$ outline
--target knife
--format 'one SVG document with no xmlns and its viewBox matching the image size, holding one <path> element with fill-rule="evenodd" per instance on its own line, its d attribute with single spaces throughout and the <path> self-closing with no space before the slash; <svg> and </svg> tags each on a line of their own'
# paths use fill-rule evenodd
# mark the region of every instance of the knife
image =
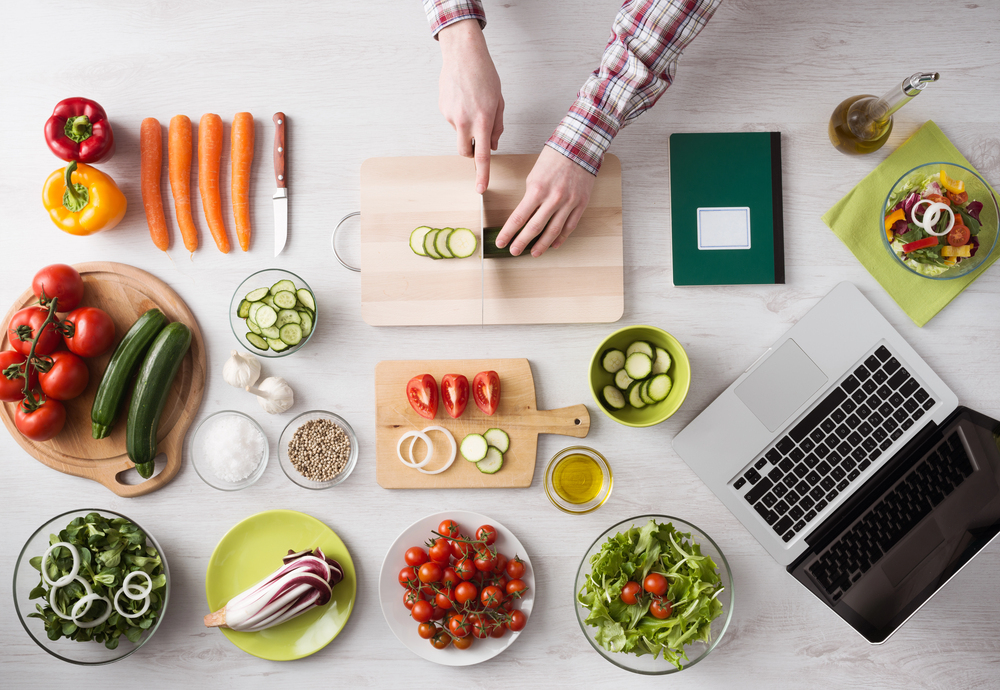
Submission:
<svg viewBox="0 0 1000 690">
<path fill-rule="evenodd" d="M 274 206 L 275 247 L 274 256 L 278 256 L 284 248 L 287 237 L 287 207 L 288 201 L 287 178 L 285 160 L 286 149 L 285 144 L 285 129 L 286 119 L 284 113 L 278 112 L 273 115 L 273 121 L 276 127 L 275 132 L 273 155 L 275 180 L 277 188 L 273 196 Z"/>
<path fill-rule="evenodd" d="M 480 193 L 480 250 L 481 272 L 481 326 L 485 326 L 485 246 L 486 240 L 485 199 L 484 195 Z"/>
</svg>

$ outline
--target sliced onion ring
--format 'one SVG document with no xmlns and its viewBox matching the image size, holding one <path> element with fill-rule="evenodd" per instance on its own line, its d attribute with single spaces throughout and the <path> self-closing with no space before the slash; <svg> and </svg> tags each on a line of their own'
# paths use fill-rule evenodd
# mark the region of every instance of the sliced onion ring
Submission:
<svg viewBox="0 0 1000 690">
<path fill-rule="evenodd" d="M 42 558 L 41 565 L 41 575 L 44 582 L 51 587 L 63 587 L 69 584 L 78 575 L 80 564 L 80 557 L 77 548 L 72 544 L 65 542 L 58 542 L 51 545 L 45 552 Z M 47 576 L 46 564 L 52 551 L 59 547 L 65 547 L 70 551 L 72 558 L 72 564 L 70 572 L 54 581 Z"/>
<path fill-rule="evenodd" d="M 122 583 L 122 589 L 128 598 L 134 600 L 140 600 L 148 597 L 152 590 L 153 583 L 151 577 L 143 571 L 135 571 L 127 574 Z M 138 586 L 130 584 L 132 579 L 137 576 L 145 577 L 146 585 L 145 589 L 140 589 Z"/>
<path fill-rule="evenodd" d="M 954 212 L 949 205 L 941 202 L 932 202 L 927 199 L 922 199 L 914 204 L 911 212 L 914 212 L 919 205 L 924 202 L 930 203 L 919 221 L 914 217 L 912 221 L 930 235 L 939 236 L 947 235 L 951 231 L 955 224 L 955 216 Z M 950 217 L 949 222 L 945 230 L 941 232 L 935 232 L 933 228 L 940 219 L 940 215 L 942 211 L 947 211 Z"/>
<path fill-rule="evenodd" d="M 451 445 L 451 454 L 445 465 L 440 468 L 433 470 L 426 470 L 421 467 L 417 467 L 418 471 L 423 473 L 432 475 L 441 473 L 448 469 L 453 463 L 457 455 L 457 445 L 454 436 L 446 428 L 439 426 L 430 426 L 423 429 L 423 433 L 431 431 L 439 431 L 445 434 L 449 440 Z"/>
<path fill-rule="evenodd" d="M 60 586 L 53 586 L 50 591 L 48 600 L 51 609 L 55 612 L 57 616 L 65 620 L 73 620 L 72 616 L 64 613 L 55 605 L 54 596 L 59 588 L 66 585 L 62 585 Z M 88 596 L 92 595 L 93 591 L 89 583 L 83 578 L 79 576 L 74 576 L 73 580 L 80 582 L 83 586 Z"/>
<path fill-rule="evenodd" d="M 87 629 L 95 627 L 105 622 L 110 616 L 113 610 L 111 602 L 106 598 L 95 593 L 90 593 L 76 602 L 71 612 L 71 619 L 78 628 Z M 86 614 L 90 610 L 90 601 L 103 601 L 105 604 L 105 610 L 100 617 L 92 621 L 86 622 L 81 622 L 76 619 Z M 85 602 L 86 604 L 82 611 L 77 611 Z"/>
<path fill-rule="evenodd" d="M 418 470 L 428 463 L 433 456 L 434 450 L 433 444 L 429 437 L 424 432 L 415 430 L 404 433 L 399 439 L 397 445 L 397 454 L 401 462 L 407 466 Z M 428 448 L 427 454 L 423 461 L 417 463 L 413 460 L 412 453 L 413 442 L 411 443 L 410 450 L 410 460 L 406 460 L 401 453 L 401 447 L 403 442 L 409 438 L 419 438 L 424 441 Z"/>
<path fill-rule="evenodd" d="M 117 592 L 114 598 L 114 609 L 122 616 L 128 619 L 133 619 L 142 616 L 148 610 L 150 603 L 150 597 L 148 593 L 144 596 L 144 605 L 139 612 L 132 614 L 126 613 L 119 605 L 119 597 L 123 592 L 130 598 L 132 598 L 123 586 L 123 588 Z"/>
</svg>

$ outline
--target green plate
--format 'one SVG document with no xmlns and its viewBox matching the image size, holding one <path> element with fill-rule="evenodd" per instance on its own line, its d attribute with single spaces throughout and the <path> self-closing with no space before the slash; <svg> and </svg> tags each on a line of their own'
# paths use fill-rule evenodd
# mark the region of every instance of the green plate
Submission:
<svg viewBox="0 0 1000 690">
<path fill-rule="evenodd" d="M 243 651 L 260 658 L 279 661 L 299 659 L 315 653 L 331 642 L 345 626 L 351 614 L 356 597 L 357 582 L 354 564 L 344 543 L 328 526 L 309 515 L 289 510 L 272 510 L 259 513 L 242 521 L 229 530 L 216 547 L 210 559 L 206 575 L 206 596 L 211 612 L 220 609 L 234 596 L 257 583 L 278 568 L 289 549 L 299 551 L 320 547 L 326 555 L 337 560 L 344 569 L 344 579 L 334 587 L 331 603 L 315 608 L 281 625 L 258 632 L 240 632 L 225 628 L 221 629 L 228 639 Z"/>
</svg>

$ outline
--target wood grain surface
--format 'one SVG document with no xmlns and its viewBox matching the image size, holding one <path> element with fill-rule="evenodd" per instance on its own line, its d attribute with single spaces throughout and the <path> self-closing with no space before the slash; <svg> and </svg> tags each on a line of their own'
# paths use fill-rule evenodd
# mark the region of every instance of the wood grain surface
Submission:
<svg viewBox="0 0 1000 690">
<path fill-rule="evenodd" d="M 379 485 L 386 489 L 521 488 L 531 486 L 536 463 L 538 434 L 552 434 L 584 438 L 590 430 L 590 417 L 587 408 L 581 404 L 550 410 L 537 410 L 535 386 L 530 365 L 527 359 L 477 360 L 383 361 L 375 367 L 376 433 L 376 477 Z M 510 448 L 504 455 L 504 463 L 499 472 L 488 476 L 459 454 L 450 468 L 439 474 L 429 475 L 403 465 L 396 454 L 400 436 L 409 430 L 420 430 L 431 425 L 439 425 L 449 430 L 458 445 L 470 433 L 482 434 L 489 428 L 500 428 L 510 436 Z M 453 419 L 446 413 L 442 402 L 434 421 L 421 417 L 410 405 L 406 396 L 406 384 L 413 377 L 428 373 L 440 384 L 445 374 L 463 374 L 472 385 L 477 372 L 497 371 L 501 384 L 500 404 L 494 416 L 487 416 L 476 406 L 471 390 L 467 408 L 459 418 Z M 430 432 L 435 458 L 424 467 L 431 470 L 441 467 L 449 452 L 449 442 L 439 433 Z M 414 456 L 419 460 L 425 458 L 426 447 L 419 441 L 414 448 Z M 403 442 L 402 451 L 406 458 L 409 442 Z"/>
<path fill-rule="evenodd" d="M 85 359 L 90 373 L 88 386 L 82 395 L 65 403 L 67 414 L 66 426 L 55 438 L 41 443 L 30 440 L 17 431 L 14 420 L 17 403 L 3 403 L 2 420 L 13 438 L 33 457 L 45 465 L 60 472 L 97 481 L 124 498 L 141 496 L 161 488 L 171 481 L 181 468 L 183 440 L 199 409 L 204 391 L 206 367 L 204 342 L 195 318 L 184 302 L 163 282 L 146 272 L 127 265 L 109 262 L 92 262 L 74 265 L 83 278 L 85 290 L 81 306 L 96 306 L 108 313 L 115 325 L 115 347 L 143 312 L 159 308 L 169 320 L 182 322 L 192 330 L 191 346 L 181 363 L 163 410 L 157 432 L 157 452 L 166 455 L 165 465 L 152 477 L 139 483 L 129 483 L 124 475 L 135 466 L 126 454 L 125 418 L 128 407 L 128 396 L 123 402 L 123 408 L 109 436 L 97 441 L 92 436 L 91 410 L 100 380 L 115 349 L 100 357 Z M 23 293 L 4 318 L 5 324 L 18 309 L 38 302 L 30 289 Z M 10 345 L 5 330 L 0 343 L 0 350 L 8 349 Z"/>
</svg>

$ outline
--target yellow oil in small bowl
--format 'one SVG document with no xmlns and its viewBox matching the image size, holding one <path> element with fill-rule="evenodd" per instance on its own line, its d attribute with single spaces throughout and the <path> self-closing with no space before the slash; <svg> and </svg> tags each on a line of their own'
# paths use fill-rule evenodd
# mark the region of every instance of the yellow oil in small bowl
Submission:
<svg viewBox="0 0 1000 690">
<path fill-rule="evenodd" d="M 610 494 L 613 480 L 610 466 L 604 457 L 592 449 L 583 447 L 569 447 L 557 453 L 550 462 L 546 470 L 545 485 L 546 492 L 551 502 L 559 509 L 572 514 L 588 513 L 596 509 L 606 501 Z"/>
</svg>

